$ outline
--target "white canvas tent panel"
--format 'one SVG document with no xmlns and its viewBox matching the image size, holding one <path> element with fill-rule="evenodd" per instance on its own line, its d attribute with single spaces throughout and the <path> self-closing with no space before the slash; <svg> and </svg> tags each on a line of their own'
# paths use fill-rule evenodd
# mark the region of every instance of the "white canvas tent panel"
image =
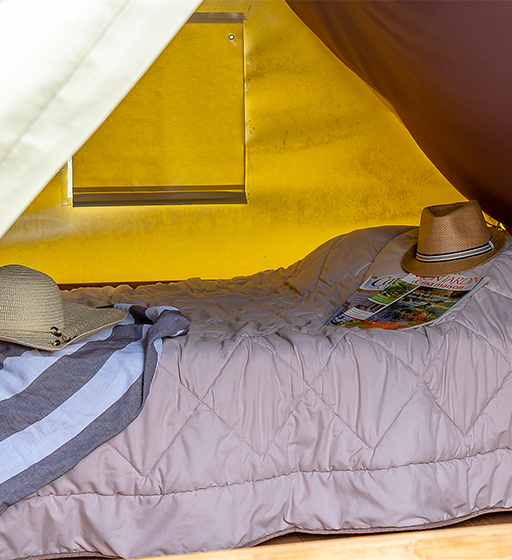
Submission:
<svg viewBox="0 0 512 560">
<path fill-rule="evenodd" d="M 0 90 L 0 237 L 4 234 L 65 162 L 91 135 L 129 91 L 198 6 L 198 0 L 48 0 L 1 0 L 0 7 L 0 72 L 2 83 Z"/>
</svg>

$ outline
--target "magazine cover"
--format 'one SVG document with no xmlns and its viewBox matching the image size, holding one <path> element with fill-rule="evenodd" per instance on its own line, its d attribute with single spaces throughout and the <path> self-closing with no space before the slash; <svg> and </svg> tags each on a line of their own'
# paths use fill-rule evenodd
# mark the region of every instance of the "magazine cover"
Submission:
<svg viewBox="0 0 512 560">
<path fill-rule="evenodd" d="M 336 312 L 325 324 L 326 325 L 331 324 L 335 326 L 350 319 L 343 313 L 348 309 L 357 305 L 363 302 L 373 295 L 394 283 L 399 279 L 409 274 L 407 273 L 401 273 L 399 274 L 389 275 L 377 277 L 378 276 L 371 276 L 366 279 L 351 297 L 347 299 L 344 303 Z"/>
<path fill-rule="evenodd" d="M 363 329 L 380 328 L 399 330 L 413 328 L 430 323 L 438 319 L 447 311 L 487 283 L 489 278 L 465 276 L 461 274 L 441 277 L 429 278 L 419 277 L 409 273 L 364 300 L 351 305 L 343 311 L 340 316 L 335 315 L 328 323 L 350 327 L 358 327 Z"/>
</svg>

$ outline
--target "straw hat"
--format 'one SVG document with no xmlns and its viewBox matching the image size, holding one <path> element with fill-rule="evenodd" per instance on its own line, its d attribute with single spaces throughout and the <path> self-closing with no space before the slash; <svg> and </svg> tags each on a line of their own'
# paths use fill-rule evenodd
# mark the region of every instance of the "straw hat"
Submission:
<svg viewBox="0 0 512 560">
<path fill-rule="evenodd" d="M 458 273 L 469 270 L 488 261 L 496 255 L 503 249 L 506 238 L 504 233 L 492 227 L 487 227 L 479 203 L 474 201 L 428 207 L 423 210 L 419 229 L 418 242 L 405 255 L 402 260 L 402 266 L 405 270 L 420 276 L 432 277 Z"/>
<path fill-rule="evenodd" d="M 0 266 L 0 340 L 11 342 L 38 349 L 54 351 L 62 348 L 71 342 L 85 337 L 117 323 L 126 317 L 127 313 L 123 310 L 111 308 L 96 309 L 85 305 L 61 299 L 59 288 L 52 278 L 41 272 L 19 265 Z"/>
</svg>

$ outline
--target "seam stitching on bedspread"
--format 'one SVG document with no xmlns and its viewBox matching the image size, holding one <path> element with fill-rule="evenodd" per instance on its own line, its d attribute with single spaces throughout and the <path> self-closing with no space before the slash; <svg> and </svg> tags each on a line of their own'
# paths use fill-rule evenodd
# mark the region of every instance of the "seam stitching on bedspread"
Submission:
<svg viewBox="0 0 512 560">
<path fill-rule="evenodd" d="M 260 457 L 264 457 L 266 451 L 260 452 L 256 450 L 240 435 L 220 416 L 219 416 L 217 412 L 206 403 L 202 403 L 205 407 L 225 425 L 233 435 L 249 448 L 253 453 Z"/>
<path fill-rule="evenodd" d="M 464 434 L 466 437 L 472 429 L 473 430 L 476 424 L 481 418 L 486 409 L 495 398 L 497 397 L 506 381 L 510 378 L 512 372 L 510 369 L 506 375 L 503 379 L 502 382 L 490 398 L 486 402 L 472 424 Z"/>
<path fill-rule="evenodd" d="M 459 317 L 469 304 L 472 298 L 468 298 L 467 300 L 448 312 L 437 325 L 447 325 L 447 330 L 443 338 L 443 342 L 449 333 L 453 328 L 453 324 L 456 323 L 462 326 L 477 335 L 477 333 L 466 325 L 459 321 Z M 490 270 L 496 266 L 497 260 L 503 256 L 503 253 L 488 263 L 488 265 L 485 269 L 483 275 L 488 274 Z M 425 370 L 424 375 L 431 368 L 433 363 L 437 358 L 444 344 L 440 344 L 439 349 L 435 356 Z M 481 289 L 484 290 L 489 289 L 488 283 Z M 494 347 L 492 344 L 487 341 L 485 342 Z M 506 361 L 509 360 L 503 356 Z M 496 351 L 499 352 L 499 351 L 496 347 Z"/>
<path fill-rule="evenodd" d="M 204 400 L 213 387 L 216 382 L 220 377 L 222 373 L 231 359 L 233 355 L 236 351 L 241 345 L 244 340 L 245 336 L 242 336 L 236 345 L 232 350 L 229 355 L 225 360 L 225 362 L 209 386 L 206 391 L 203 395 L 199 397 L 195 395 L 197 399 L 201 402 Z M 179 379 L 178 381 L 183 385 Z"/>
<path fill-rule="evenodd" d="M 466 431 L 459 427 L 451 417 L 438 402 L 436 397 L 432 392 L 426 379 L 422 380 L 437 406 L 459 431 L 465 438 L 468 435 L 482 415 L 485 410 L 492 400 L 497 396 L 506 380 L 509 378 L 512 371 L 510 370 L 503 379 L 499 386 L 487 401 L 471 424 Z M 490 342 L 481 335 L 465 324 L 459 321 L 458 314 L 451 319 L 447 335 L 452 329 L 454 324 L 458 325 L 472 333 L 477 337 L 485 341 L 487 345 L 494 349 L 509 365 L 512 370 L 512 365 L 509 359 L 497 348 Z M 425 371 L 425 375 L 433 365 L 434 361 L 438 358 L 441 351 L 445 346 L 445 344 L 441 344 L 437 353 Z M 442 338 L 444 342 L 446 337 Z"/>
<path fill-rule="evenodd" d="M 445 317 L 441 318 L 441 320 L 438 324 L 438 326 L 446 325 L 446 333 L 441 337 L 441 341 L 437 350 L 437 351 L 428 364 L 421 375 L 419 373 L 421 379 L 426 383 L 426 377 L 427 373 L 432 367 L 443 349 L 446 345 L 446 339 L 453 327 L 454 322 L 458 322 L 458 318 L 461 313 L 467 306 L 470 300 L 469 297 L 467 300 L 459 305 L 454 309 L 450 310 Z M 431 393 L 433 398 L 435 399 L 434 395 Z"/>
<path fill-rule="evenodd" d="M 204 400 L 213 387 L 213 386 L 224 370 L 235 352 L 245 340 L 249 340 L 252 342 L 257 342 L 247 335 L 241 335 L 239 342 L 232 351 L 222 367 L 219 373 L 215 378 L 203 396 L 201 397 L 200 402 L 212 412 L 235 436 L 257 455 L 262 458 L 265 455 L 268 448 L 263 451 L 263 453 L 257 451 L 240 435 L 213 409 L 208 404 L 204 402 Z M 286 416 L 285 421 L 276 432 L 271 441 L 275 438 L 286 422 L 293 411 L 293 408 L 289 415 Z M 197 406 L 194 411 L 197 410 Z"/>
<path fill-rule="evenodd" d="M 129 466 L 142 478 L 146 478 L 146 476 L 137 469 L 110 441 L 107 441 L 108 446 L 121 458 L 128 463 Z"/>
<path fill-rule="evenodd" d="M 172 375 L 179 385 L 183 388 L 198 401 L 196 405 L 187 417 L 172 439 L 155 461 L 146 475 L 141 473 L 134 467 L 129 459 L 124 456 L 120 451 L 109 442 L 112 448 L 142 477 L 146 479 L 152 474 L 160 461 L 162 459 L 186 425 L 195 414 L 199 406 L 202 404 L 217 416 L 229 429 L 236 436 L 254 452 L 258 453 L 242 438 L 206 404 L 203 400 L 209 392 L 219 377 L 229 361 L 231 357 L 244 340 L 241 338 L 237 345 L 233 349 L 227 358 L 225 363 L 202 397 L 198 397 L 187 387 L 162 363 L 158 364 L 169 374 Z"/>
<path fill-rule="evenodd" d="M 295 411 L 295 407 L 305 396 L 310 391 L 312 391 L 335 417 L 359 440 L 369 449 L 374 449 L 349 426 L 330 406 L 323 398 L 312 386 L 324 371 L 332 355 L 337 347 L 344 341 L 345 336 L 337 341 L 331 350 L 323 365 L 313 379 L 311 385 L 296 371 L 294 367 L 272 349 L 261 344 L 258 340 L 254 340 L 253 342 L 273 353 L 275 357 L 279 359 L 292 370 L 292 371 L 306 387 L 306 389 L 296 403 L 286 418 L 287 421 L 291 415 Z M 276 433 L 272 441 L 274 441 L 282 428 L 285 424 L 285 422 Z M 270 444 L 265 452 L 266 453 L 270 447 Z"/>
<path fill-rule="evenodd" d="M 262 458 L 267 454 L 275 440 L 278 436 L 288 421 L 291 416 L 296 410 L 297 405 L 304 400 L 305 396 L 311 391 L 315 393 L 329 410 L 342 422 L 344 426 L 352 432 L 354 436 L 360 440 L 367 448 L 372 448 L 359 436 L 336 414 L 330 408 L 321 397 L 297 371 L 290 363 L 281 356 L 272 348 L 261 343 L 261 337 L 255 337 L 248 335 L 242 335 L 242 338 L 251 340 L 251 342 L 259 346 L 272 354 L 291 370 L 294 375 L 302 382 L 304 389 L 301 394 L 293 404 L 289 412 L 270 440 L 263 453 L 259 453 L 240 436 L 220 417 L 205 403 L 204 404 L 221 420 L 227 425 L 229 429 L 243 441 L 255 453 Z M 314 378 L 313 383 L 315 382 L 324 370 L 327 365 L 333 352 L 343 339 L 340 339 L 332 349 L 323 366 Z"/>
<path fill-rule="evenodd" d="M 265 457 L 268 452 L 290 418 L 296 410 L 296 408 L 301 401 L 303 401 L 307 393 L 311 392 L 311 388 L 306 387 L 300 396 L 293 405 L 290 410 L 288 414 L 286 414 L 284 420 L 278 428 L 274 435 L 270 440 L 267 446 L 261 455 L 261 457 Z"/>
<path fill-rule="evenodd" d="M 310 383 L 300 376 L 293 366 L 290 364 L 273 349 L 264 345 L 257 340 L 253 340 L 253 342 L 273 353 L 275 357 L 279 359 L 292 370 L 302 383 L 308 388 L 296 402 L 280 428 L 272 439 L 269 445 L 265 451 L 266 454 L 272 443 L 280 432 L 293 412 L 295 411 L 296 407 L 309 391 L 313 392 L 334 416 L 359 440 L 369 449 L 375 450 L 378 446 L 405 407 L 410 401 L 420 382 L 418 374 L 399 357 L 395 356 L 416 378 L 416 383 L 408 396 L 404 401 L 380 437 L 375 445 L 368 444 L 360 435 L 356 433 L 338 413 L 325 401 L 323 397 L 313 386 L 324 371 L 334 352 L 341 343 L 345 341 L 346 335 L 335 343 L 326 359 L 325 363 Z"/>
<path fill-rule="evenodd" d="M 497 347 L 484 337 L 473 329 L 467 325 L 463 323 L 456 318 L 452 321 L 455 322 L 465 329 L 471 332 L 476 336 L 484 340 L 486 344 L 494 349 L 509 365 L 512 369 L 512 363 L 507 356 L 502 353 Z"/>
<path fill-rule="evenodd" d="M 471 332 L 479 338 L 481 338 L 503 358 L 508 364 L 510 369 L 507 374 L 506 374 L 497 388 L 490 397 L 489 397 L 472 423 L 468 428 L 466 432 L 462 432 L 464 436 L 467 436 L 481 417 L 486 409 L 493 400 L 497 397 L 501 390 L 503 386 L 511 376 L 512 372 L 512 364 L 494 345 L 485 339 L 481 335 L 457 320 L 456 322 Z"/>
<path fill-rule="evenodd" d="M 437 407 L 442 413 L 453 425 L 459 432 L 464 438 L 466 436 L 465 435 L 463 431 L 456 423 L 451 417 L 442 407 L 437 400 L 435 396 L 428 385 L 425 380 L 422 380 L 422 382 L 426 388 L 434 402 Z"/>
<path fill-rule="evenodd" d="M 368 468 L 340 469 L 335 468 L 328 470 L 297 470 L 269 477 L 252 480 L 251 479 L 219 485 L 214 485 L 192 489 L 150 494 L 131 494 L 121 493 L 105 494 L 98 492 L 72 492 L 64 494 L 52 493 L 41 495 L 37 494 L 33 494 L 19 501 L 27 501 L 52 497 L 59 497 L 68 498 L 69 496 L 92 495 L 104 497 L 160 497 L 169 495 L 184 494 L 199 492 L 215 489 L 220 489 L 275 480 L 293 475 L 303 474 L 304 475 L 315 474 L 332 475 L 332 473 L 369 473 L 399 469 L 403 468 L 427 466 L 432 465 L 439 465 L 461 461 L 466 461 L 481 456 L 489 455 L 502 451 L 510 452 L 512 449 L 508 447 L 500 447 L 484 452 L 479 452 L 463 457 L 453 457 L 449 459 L 442 459 L 435 461 L 422 461 L 384 467 Z"/>
<path fill-rule="evenodd" d="M 421 374 L 415 370 L 406 362 L 392 350 L 377 340 L 374 340 L 365 336 L 366 331 L 362 331 L 360 332 L 356 329 L 352 329 L 349 334 L 352 336 L 358 337 L 359 339 L 372 344 L 380 346 L 386 353 L 391 355 L 398 361 L 407 369 L 414 375 L 419 379 L 422 379 L 422 374 Z M 430 365 L 426 367 L 426 372 L 430 366 Z"/>
<path fill-rule="evenodd" d="M 420 385 L 421 382 L 418 378 L 414 387 L 408 397 L 403 403 L 400 407 L 395 415 L 389 423 L 379 439 L 377 441 L 373 449 L 375 451 L 389 431 L 400 415 L 404 409 L 411 400 L 414 394 Z"/>
<path fill-rule="evenodd" d="M 172 374 L 175 380 L 190 394 L 198 401 L 196 405 L 190 414 L 174 436 L 169 444 L 161 454 L 145 477 L 147 478 L 154 470 L 167 451 L 172 445 L 185 426 L 195 414 L 198 408 L 201 404 L 207 408 L 212 413 L 242 442 L 249 447 L 252 451 L 258 455 L 261 455 L 246 441 L 210 407 L 204 400 L 226 367 L 229 361 L 235 352 L 240 346 L 246 337 L 242 336 L 227 358 L 224 364 L 202 397 L 196 395 L 169 371 L 169 369 L 162 364 L 162 366 L 171 376 Z"/>
<path fill-rule="evenodd" d="M 487 284 L 486 283 L 485 288 L 486 290 L 505 298 L 509 300 L 512 300 L 512 296 L 510 295 L 505 294 L 493 288 Z"/>
<path fill-rule="evenodd" d="M 380 341 L 371 340 L 355 331 L 351 331 L 352 334 L 359 337 L 359 339 L 369 343 L 371 342 L 379 346 L 387 353 L 391 355 L 416 377 L 416 383 L 408 397 L 405 400 L 392 420 L 374 446 L 370 446 L 359 436 L 355 434 L 361 441 L 371 449 L 375 450 L 381 442 L 404 408 L 411 400 L 412 396 L 419 386 L 420 382 L 424 382 L 420 374 L 416 371 L 399 356 L 390 349 L 386 348 Z M 346 425 L 346 424 L 329 406 L 317 392 L 313 388 L 313 390 L 330 410 L 334 414 Z M 345 340 L 346 336 L 339 340 L 336 346 Z M 324 369 L 327 364 L 326 362 Z"/>
</svg>

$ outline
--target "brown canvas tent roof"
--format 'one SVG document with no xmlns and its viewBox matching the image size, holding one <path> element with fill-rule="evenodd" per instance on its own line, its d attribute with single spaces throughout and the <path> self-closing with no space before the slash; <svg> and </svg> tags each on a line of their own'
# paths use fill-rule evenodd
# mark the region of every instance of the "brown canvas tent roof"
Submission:
<svg viewBox="0 0 512 560">
<path fill-rule="evenodd" d="M 422 150 L 457 189 L 468 198 L 477 199 L 487 213 L 505 224 L 512 225 L 512 111 L 510 105 L 510 93 L 512 89 L 512 1 L 462 0 L 349 1 L 341 0 L 286 0 L 292 9 L 331 50 L 372 88 L 389 101 Z"/>
</svg>

